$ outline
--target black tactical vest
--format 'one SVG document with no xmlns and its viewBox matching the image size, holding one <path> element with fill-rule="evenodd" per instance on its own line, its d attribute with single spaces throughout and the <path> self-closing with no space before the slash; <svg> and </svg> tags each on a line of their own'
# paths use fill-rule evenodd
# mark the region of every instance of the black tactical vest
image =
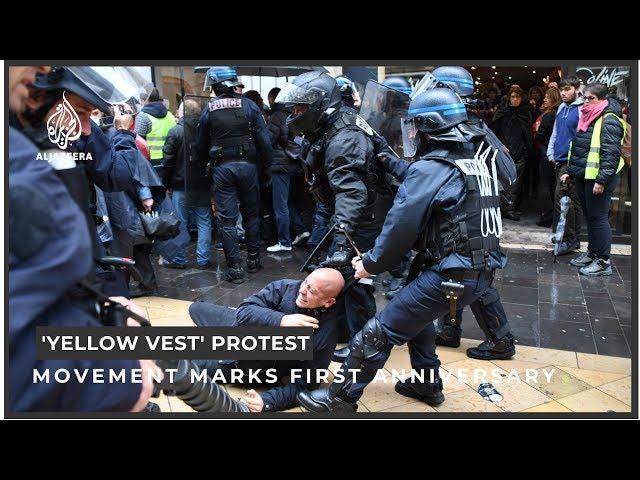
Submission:
<svg viewBox="0 0 640 480">
<path fill-rule="evenodd" d="M 481 213 L 483 208 L 495 208 L 499 210 L 499 195 L 481 196 L 476 175 L 467 175 L 455 161 L 458 159 L 474 157 L 443 149 L 439 149 L 429 153 L 423 160 L 443 162 L 456 168 L 464 178 L 465 185 L 464 200 L 451 210 L 439 210 L 435 211 L 424 234 L 424 245 L 433 257 L 433 263 L 437 263 L 449 255 L 455 253 L 471 259 L 474 270 L 483 270 L 489 268 L 489 254 L 500 252 L 499 241 L 495 234 L 490 233 L 486 236 L 482 236 Z"/>
<path fill-rule="evenodd" d="M 238 159 L 246 158 L 252 160 L 255 158 L 254 127 L 247 118 L 243 106 L 244 99 L 240 97 L 218 97 L 213 99 L 208 103 L 209 115 L 209 126 L 212 149 L 216 149 L 216 155 L 211 157 L 221 160 Z"/>
<path fill-rule="evenodd" d="M 372 154 L 366 160 L 366 174 L 363 180 L 369 192 L 369 199 L 368 204 L 374 204 L 378 192 L 385 195 L 396 195 L 397 186 L 394 190 L 392 178 L 379 168 L 374 158 L 379 153 L 388 145 L 385 139 L 379 135 L 369 126 L 367 122 L 353 111 L 341 111 L 338 118 L 321 138 L 312 144 L 302 163 L 303 169 L 311 188 L 311 192 L 317 200 L 326 203 L 332 203 L 334 199 L 324 167 L 324 154 L 326 145 L 341 129 L 347 129 L 363 133 L 372 140 L 373 146 Z"/>
</svg>

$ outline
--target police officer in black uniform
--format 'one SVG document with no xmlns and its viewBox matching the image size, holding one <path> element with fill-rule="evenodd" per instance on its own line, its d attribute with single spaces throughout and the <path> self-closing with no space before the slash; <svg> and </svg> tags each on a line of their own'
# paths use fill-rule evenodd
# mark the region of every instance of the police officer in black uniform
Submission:
<svg viewBox="0 0 640 480">
<path fill-rule="evenodd" d="M 268 130 L 259 108 L 255 103 L 241 95 L 242 86 L 233 67 L 211 67 L 206 74 L 216 96 L 205 108 L 200 119 L 197 145 L 201 158 L 209 158 L 213 166 L 213 188 L 219 216 L 222 226 L 222 243 L 227 263 L 226 280 L 236 284 L 244 283 L 244 273 L 241 261 L 236 225 L 240 212 L 242 217 L 248 254 L 247 271 L 253 274 L 262 268 L 259 253 L 260 231 L 260 179 L 266 182 L 272 161 L 273 153 Z"/>
<path fill-rule="evenodd" d="M 395 384 L 397 393 L 436 405 L 444 401 L 442 382 L 438 374 L 440 364 L 436 352 L 434 319 L 453 308 L 470 304 L 486 290 L 492 281 L 494 270 L 505 266 L 506 260 L 500 249 L 496 235 L 485 231 L 482 224 L 487 214 L 498 204 L 498 194 L 494 186 L 480 181 L 474 170 L 479 171 L 482 160 L 475 160 L 471 142 L 483 135 L 481 131 L 467 124 L 466 109 L 459 96 L 449 88 L 433 88 L 415 97 L 410 104 L 407 118 L 403 123 L 404 153 L 415 160 L 409 164 L 388 155 L 385 162 L 403 181 L 374 248 L 353 261 L 357 279 L 385 271 L 412 248 L 418 252 L 406 287 L 399 292 L 381 313 L 372 318 L 350 343 L 350 353 L 342 366 L 346 381 L 332 383 L 329 389 L 299 393 L 298 398 L 302 406 L 311 411 L 345 413 L 354 412 L 363 390 L 387 360 L 393 346 L 408 342 L 414 377 Z M 354 379 L 349 373 L 349 369 L 359 370 Z"/>
<path fill-rule="evenodd" d="M 385 219 L 375 215 L 378 189 L 385 188 L 385 176 L 374 173 L 376 154 L 388 148 L 385 140 L 374 132 L 371 128 L 352 108 L 343 105 L 340 89 L 335 79 L 325 73 L 314 71 L 299 76 L 279 93 L 276 101 L 294 109 L 287 121 L 289 128 L 298 135 L 303 135 L 305 140 L 301 156 L 306 177 L 316 201 L 333 213 L 333 224 L 337 226 L 329 253 L 329 260 L 322 265 L 345 271 L 351 271 L 351 259 L 355 253 L 344 232 L 348 232 L 360 251 L 371 249 Z M 344 293 L 346 319 L 351 335 L 355 334 L 377 310 L 371 284 L 358 283 Z"/>
<path fill-rule="evenodd" d="M 465 68 L 458 66 L 441 66 L 431 72 L 437 82 L 435 85 L 448 87 L 455 91 L 462 99 L 466 106 L 468 115 L 467 123 L 483 131 L 486 135 L 474 144 L 477 149 L 481 141 L 485 142 L 498 150 L 496 158 L 497 172 L 501 187 L 501 194 L 515 182 L 517 176 L 515 164 L 508 151 L 478 114 L 479 104 L 474 95 L 474 81 L 472 76 Z M 515 344 L 508 320 L 497 289 L 491 285 L 470 307 L 479 325 L 486 336 L 486 340 L 476 347 L 466 349 L 469 357 L 483 360 L 508 359 L 515 355 Z M 448 313 L 441 319 L 441 328 L 436 339 L 436 344 L 456 348 L 460 345 L 462 313 L 462 309 L 458 309 L 454 320 Z"/>
</svg>

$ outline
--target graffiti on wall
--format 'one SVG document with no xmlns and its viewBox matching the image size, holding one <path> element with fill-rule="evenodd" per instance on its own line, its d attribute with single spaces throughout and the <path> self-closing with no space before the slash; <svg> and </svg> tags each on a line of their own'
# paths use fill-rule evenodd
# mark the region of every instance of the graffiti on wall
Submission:
<svg viewBox="0 0 640 480">
<path fill-rule="evenodd" d="M 611 87 L 615 86 L 623 82 L 629 75 L 629 67 L 611 67 L 604 66 L 600 67 L 581 67 L 576 70 L 577 75 L 584 78 L 587 84 L 595 82 L 599 82 Z"/>
</svg>

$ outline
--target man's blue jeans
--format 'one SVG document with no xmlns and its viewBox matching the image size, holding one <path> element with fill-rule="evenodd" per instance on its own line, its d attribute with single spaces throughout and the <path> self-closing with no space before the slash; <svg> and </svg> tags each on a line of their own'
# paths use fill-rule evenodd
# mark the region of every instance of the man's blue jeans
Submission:
<svg viewBox="0 0 640 480">
<path fill-rule="evenodd" d="M 180 190 L 174 190 L 172 194 L 172 198 L 176 211 L 181 222 L 188 223 L 189 217 L 193 217 L 196 223 L 198 231 L 197 246 L 196 253 L 198 265 L 205 265 L 210 261 L 211 251 L 211 232 L 212 226 L 211 209 L 207 206 L 187 206 L 185 192 Z M 184 247 L 170 260 L 176 264 L 183 265 L 187 263 L 186 251 Z"/>
</svg>

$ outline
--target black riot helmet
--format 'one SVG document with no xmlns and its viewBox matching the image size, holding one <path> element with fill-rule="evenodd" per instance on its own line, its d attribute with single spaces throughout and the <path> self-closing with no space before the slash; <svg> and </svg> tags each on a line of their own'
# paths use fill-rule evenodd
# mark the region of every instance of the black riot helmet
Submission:
<svg viewBox="0 0 640 480">
<path fill-rule="evenodd" d="M 341 100 L 340 90 L 335 79 L 326 73 L 315 71 L 310 71 L 299 76 L 281 90 L 276 99 L 276 103 L 282 104 L 286 107 L 302 106 L 306 107 L 304 112 L 296 114 L 295 110 L 287 119 L 287 124 L 294 134 L 309 134 L 315 132 L 322 123 L 340 106 Z"/>
<path fill-rule="evenodd" d="M 432 74 L 437 82 L 436 86 L 445 86 L 454 90 L 462 99 L 469 109 L 480 109 L 484 107 L 484 102 L 476 98 L 474 94 L 474 81 L 471 73 L 464 68 L 459 66 L 441 66 L 433 70 Z"/>
<path fill-rule="evenodd" d="M 141 91 L 150 90 L 151 86 L 134 71 L 127 67 L 96 67 L 82 66 L 76 67 L 62 66 L 55 66 L 46 74 L 38 74 L 33 84 L 34 88 L 50 91 L 66 91 L 77 95 L 106 114 L 110 114 L 112 104 L 126 102 L 137 112 L 139 105 L 139 96 Z"/>
<path fill-rule="evenodd" d="M 53 67 L 48 74 L 38 74 L 33 84 L 35 88 L 45 90 L 61 90 L 70 92 L 77 95 L 106 114 L 110 114 L 110 105 L 104 98 L 109 98 L 114 88 L 112 84 L 101 80 L 89 71 L 86 72 L 91 81 L 82 80 L 68 67 Z M 74 66 L 74 70 L 78 68 Z"/>
<path fill-rule="evenodd" d="M 469 97 L 474 94 L 474 83 L 472 75 L 464 68 L 459 66 L 442 66 L 433 70 L 432 74 L 438 82 L 442 83 L 454 90 L 461 98 Z"/>
<path fill-rule="evenodd" d="M 466 107 L 461 98 L 451 88 L 437 87 L 425 91 L 411 100 L 406 118 L 402 119 L 401 124 L 403 140 L 404 152 L 407 157 L 413 157 L 423 145 L 420 140 L 426 138 L 420 132 L 426 134 L 429 140 L 460 142 L 468 142 L 485 135 L 479 129 L 465 124 L 468 119 Z"/>
<path fill-rule="evenodd" d="M 235 67 L 223 66 L 216 66 L 208 69 L 205 84 L 205 88 L 208 86 L 212 86 L 213 90 L 216 95 L 226 94 L 235 92 L 234 88 L 237 87 L 244 88 L 244 85 L 239 81 Z"/>
<path fill-rule="evenodd" d="M 412 86 L 406 78 L 397 76 L 386 77 L 382 84 L 383 85 L 392 88 L 409 96 L 412 92 Z"/>
</svg>

